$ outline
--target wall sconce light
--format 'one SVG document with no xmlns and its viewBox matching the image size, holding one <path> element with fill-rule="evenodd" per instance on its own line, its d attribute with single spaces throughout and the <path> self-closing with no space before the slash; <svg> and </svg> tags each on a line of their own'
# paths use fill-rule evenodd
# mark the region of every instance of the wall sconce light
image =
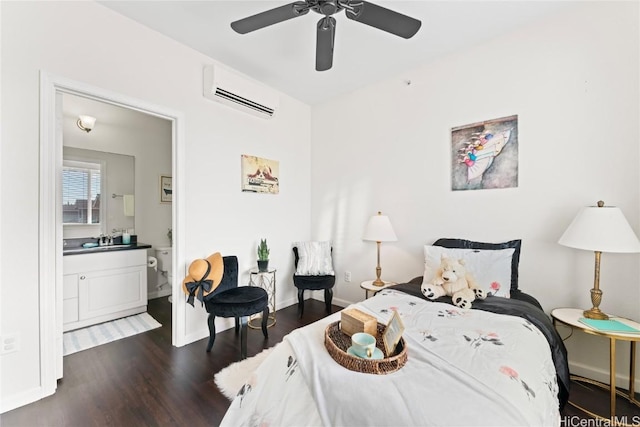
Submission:
<svg viewBox="0 0 640 427">
<path fill-rule="evenodd" d="M 92 130 L 95 124 L 96 120 L 96 118 L 91 116 L 85 115 L 80 115 L 78 118 L 77 122 L 77 126 L 82 130 L 83 130 L 88 133 Z"/>
</svg>

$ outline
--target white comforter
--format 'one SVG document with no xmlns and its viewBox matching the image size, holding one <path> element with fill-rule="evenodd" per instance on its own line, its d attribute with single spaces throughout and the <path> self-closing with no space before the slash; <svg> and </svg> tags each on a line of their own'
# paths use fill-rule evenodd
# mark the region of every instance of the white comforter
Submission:
<svg viewBox="0 0 640 427">
<path fill-rule="evenodd" d="M 314 425 L 337 426 L 402 426 L 406 425 L 459 426 L 483 425 L 540 426 L 559 425 L 560 417 L 558 407 L 556 374 L 547 340 L 533 325 L 521 318 L 475 310 L 463 310 L 447 304 L 430 302 L 396 291 L 386 290 L 354 307 L 373 315 L 386 324 L 394 310 L 399 313 L 405 325 L 404 337 L 408 347 L 408 361 L 399 371 L 385 375 L 364 374 L 347 370 L 333 360 L 324 347 L 324 332 L 327 324 L 339 320 L 341 313 L 336 313 L 309 326 L 293 331 L 273 351 L 251 377 L 226 414 L 221 425 L 236 426 L 291 426 Z"/>
</svg>

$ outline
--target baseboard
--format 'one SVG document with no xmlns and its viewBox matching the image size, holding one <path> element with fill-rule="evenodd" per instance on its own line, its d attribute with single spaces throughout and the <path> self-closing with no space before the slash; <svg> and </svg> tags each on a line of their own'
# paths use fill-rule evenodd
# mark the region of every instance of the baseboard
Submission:
<svg viewBox="0 0 640 427">
<path fill-rule="evenodd" d="M 573 362 L 569 362 L 569 369 L 571 374 L 580 376 L 601 382 L 607 384 L 610 382 L 610 376 L 609 371 L 596 368 L 592 366 L 582 364 Z M 629 375 L 623 375 L 617 372 L 616 377 L 616 386 L 625 390 L 628 390 L 629 384 Z M 640 379 L 636 377 L 634 388 L 636 390 L 640 390 Z M 627 369 L 628 366 L 624 365 Z"/>
<path fill-rule="evenodd" d="M 283 301 L 278 302 L 280 303 L 276 307 L 276 312 L 281 309 L 286 308 L 292 305 L 297 305 L 298 303 L 297 297 L 293 297 Z"/>
<path fill-rule="evenodd" d="M 332 304 L 339 306 L 343 308 L 344 308 L 354 303 L 351 302 L 340 298 L 334 298 L 332 302 Z"/>
<path fill-rule="evenodd" d="M 50 393 L 45 393 L 45 387 L 37 387 L 12 396 L 3 396 L 0 399 L 0 414 L 4 413 L 37 401 L 53 394 L 55 390 Z"/>
<path fill-rule="evenodd" d="M 205 327 L 204 329 L 201 329 L 188 334 L 184 337 L 185 341 L 185 345 L 191 344 L 195 342 L 209 337 L 209 333 L 208 328 Z M 217 331 L 220 332 L 222 331 Z"/>
<path fill-rule="evenodd" d="M 332 304 L 335 305 L 342 307 L 346 307 L 352 304 L 352 302 L 344 300 L 344 299 L 334 297 L 332 300 Z M 322 302 L 324 302 L 324 292 L 325 291 L 322 290 L 318 291 L 314 291 L 310 292 L 312 300 L 313 299 Z"/>
<path fill-rule="evenodd" d="M 205 320 L 203 327 L 186 335 L 185 336 L 185 345 L 204 339 L 209 337 L 209 329 Z M 216 334 L 224 331 L 231 328 L 235 327 L 235 322 L 233 318 L 228 318 L 216 317 L 215 328 L 216 326 Z"/>
<path fill-rule="evenodd" d="M 149 300 L 171 295 L 171 290 L 172 289 L 168 288 L 167 289 L 163 289 L 150 292 L 148 292 L 148 297 L 147 297 Z"/>
</svg>

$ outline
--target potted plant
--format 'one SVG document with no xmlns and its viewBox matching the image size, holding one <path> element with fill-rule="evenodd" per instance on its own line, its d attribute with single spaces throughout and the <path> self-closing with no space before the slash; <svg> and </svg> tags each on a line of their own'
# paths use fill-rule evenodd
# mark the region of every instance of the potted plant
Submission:
<svg viewBox="0 0 640 427">
<path fill-rule="evenodd" d="M 261 239 L 260 243 L 257 249 L 258 265 L 258 269 L 260 272 L 264 272 L 268 271 L 269 253 L 269 249 L 267 245 L 266 239 Z"/>
</svg>

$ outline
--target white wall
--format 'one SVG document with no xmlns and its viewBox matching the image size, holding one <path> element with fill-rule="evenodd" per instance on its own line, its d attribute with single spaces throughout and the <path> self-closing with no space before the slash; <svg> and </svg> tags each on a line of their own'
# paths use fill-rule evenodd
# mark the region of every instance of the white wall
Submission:
<svg viewBox="0 0 640 427">
<path fill-rule="evenodd" d="M 39 74 L 40 70 L 181 112 L 185 118 L 185 230 L 181 230 L 186 250 L 185 257 L 174 269 L 176 276 L 182 275 L 191 260 L 219 251 L 224 255 L 234 254 L 239 257 L 242 281 L 248 282 L 248 270 L 256 264 L 255 247 L 261 237 L 270 241 L 272 263 L 278 267 L 278 307 L 294 302 L 295 292 L 291 282 L 291 242 L 309 237 L 310 199 L 310 108 L 281 93 L 279 111 L 271 120 L 255 118 L 202 98 L 202 67 L 214 61 L 131 21 L 93 2 L 1 2 L 2 120 L 0 158 L 0 205 L 12 207 L 2 211 L 0 249 L 3 255 L 0 261 L 0 335 L 19 334 L 20 351 L 0 356 L 0 413 L 36 398 L 41 387 L 39 376 L 38 242 L 39 128 L 32 123 L 39 115 Z M 279 196 L 248 194 L 240 191 L 240 154 L 252 154 L 280 161 L 281 185 Z M 187 308 L 186 329 L 192 337 L 207 337 L 206 314 L 198 305 Z"/>
<path fill-rule="evenodd" d="M 358 283 L 375 278 L 376 244 L 360 240 L 368 217 L 380 210 L 391 218 L 399 242 L 382 244 L 382 277 L 387 280 L 406 281 L 423 273 L 422 247 L 440 237 L 456 237 L 495 242 L 520 238 L 523 242 L 520 269 L 520 288 L 538 298 L 547 312 L 556 307 L 591 308 L 589 290 L 593 285 L 594 254 L 562 247 L 556 242 L 580 208 L 601 199 L 622 209 L 637 234 L 640 230 L 639 193 L 639 15 L 638 2 L 583 2 L 556 16 L 491 42 L 448 57 L 312 108 L 312 237 L 333 240 L 337 274 L 336 301 L 353 302 L 365 297 Z M 451 127 L 512 115 L 519 115 L 519 188 L 451 192 Z M 604 295 L 602 310 L 640 320 L 639 255 L 603 254 L 601 280 Z M 608 341 L 576 334 L 567 343 L 573 370 L 601 375 L 608 370 Z M 620 372 L 626 373 L 628 351 L 620 347 Z M 345 270 L 352 272 L 353 281 L 347 284 L 343 279 Z"/>
</svg>

